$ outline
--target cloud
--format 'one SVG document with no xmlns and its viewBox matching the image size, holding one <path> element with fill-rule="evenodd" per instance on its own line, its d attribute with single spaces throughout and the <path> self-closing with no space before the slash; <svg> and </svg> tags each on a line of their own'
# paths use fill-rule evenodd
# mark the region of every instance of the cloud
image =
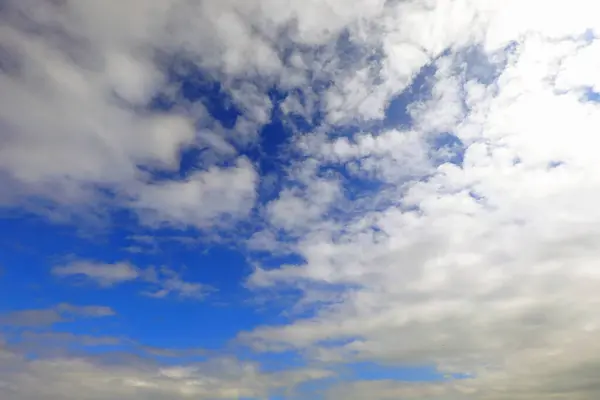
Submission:
<svg viewBox="0 0 600 400">
<path fill-rule="evenodd" d="M 118 284 L 137 279 L 140 277 L 140 271 L 129 263 L 123 262 L 111 264 L 103 264 L 86 261 L 78 261 L 66 265 L 52 267 L 52 273 L 56 276 L 61 277 L 78 276 L 82 276 L 97 283 L 101 286 L 108 287 Z"/>
<path fill-rule="evenodd" d="M 110 307 L 102 306 L 79 306 L 73 305 L 66 303 L 62 303 L 56 306 L 56 308 L 60 313 L 67 315 L 79 316 L 86 317 L 103 317 L 112 316 L 116 314 Z"/>
<path fill-rule="evenodd" d="M 100 348 L 104 351 L 111 349 L 113 350 L 129 343 L 125 340 L 118 337 L 94 334 L 90 335 L 86 334 L 76 334 L 69 332 L 65 332 L 53 331 L 48 327 L 38 325 L 29 328 L 32 330 L 21 330 L 13 331 L 6 335 L 6 349 L 21 354 L 27 354 L 31 357 L 40 358 L 65 357 L 75 355 L 84 356 L 90 351 L 96 350 Z"/>
<path fill-rule="evenodd" d="M 477 10 L 466 1 L 441 3 L 440 7 L 427 7 L 416 2 L 357 1 L 351 8 L 339 0 L 315 1 L 293 1 L 284 7 L 272 0 L 230 0 L 218 5 L 177 0 L 163 1 L 160 6 L 130 0 L 116 8 L 95 0 L 84 5 L 74 1 L 52 2 L 40 6 L 36 0 L 9 1 L 3 9 L 2 47 L 4 58 L 0 82 L 2 109 L 0 120 L 3 128 L 0 176 L 7 190 L 1 202 L 27 206 L 30 210 L 52 215 L 98 215 L 108 206 L 127 207 L 140 216 L 142 223 L 209 227 L 225 217 L 243 218 L 254 204 L 257 174 L 243 157 L 237 158 L 235 146 L 254 143 L 262 126 L 269 122 L 273 105 L 267 91 L 275 85 L 305 93 L 299 112 L 310 116 L 323 111 L 330 123 L 380 118 L 389 100 L 408 86 L 417 72 L 446 47 L 469 42 Z M 178 93 L 181 82 L 171 80 L 173 74 L 192 81 L 198 71 L 218 81 L 241 114 L 233 129 L 225 129 L 204 110 Z M 169 172 L 177 171 L 182 148 L 205 147 L 199 170 L 180 180 L 156 181 L 144 171 L 157 169 Z M 156 110 L 149 106 L 158 95 L 167 97 L 177 105 L 172 110 Z M 324 92 L 311 86 L 319 82 L 330 82 Z M 283 49 L 295 50 L 288 63 Z M 224 186 L 217 182 L 230 181 L 234 184 Z"/>
<path fill-rule="evenodd" d="M 219 225 L 227 218 L 243 217 L 247 215 L 253 206 L 255 199 L 255 189 L 258 178 L 254 169 L 247 159 L 240 158 L 234 167 L 226 168 L 213 167 L 206 171 L 197 173 L 185 181 L 170 181 L 143 187 L 133 195 L 131 206 L 138 211 L 143 221 L 151 225 L 159 225 L 163 223 L 173 223 L 181 225 L 191 224 L 195 226 Z"/>
<path fill-rule="evenodd" d="M 184 281 L 177 272 L 166 268 L 160 268 L 159 270 L 153 269 L 146 270 L 146 280 L 154 285 L 155 289 L 143 292 L 147 296 L 155 298 L 162 298 L 173 295 L 181 299 L 203 299 L 209 293 L 215 290 L 211 286 L 199 283 Z"/>
<path fill-rule="evenodd" d="M 157 269 L 153 267 L 148 267 L 143 269 L 124 261 L 112 263 L 104 263 L 86 260 L 81 260 L 64 265 L 59 265 L 52 268 L 52 273 L 56 276 L 64 278 L 73 277 L 82 277 L 86 280 L 105 288 L 129 282 L 139 282 L 154 288 L 141 292 L 150 297 L 163 298 L 172 295 L 182 299 L 201 299 L 214 289 L 208 285 L 183 280 L 177 271 L 164 267 Z"/>
<path fill-rule="evenodd" d="M 58 322 L 63 321 L 60 313 L 53 309 L 49 309 L 45 310 L 32 310 L 14 311 L 4 314 L 0 320 L 4 325 L 19 326 L 51 325 Z"/>
<path fill-rule="evenodd" d="M 118 337 L 102 336 L 79 335 L 68 332 L 38 332 L 28 331 L 23 333 L 20 337 L 21 340 L 29 344 L 38 345 L 43 342 L 47 347 L 50 344 L 80 344 L 84 346 L 95 346 L 116 345 L 121 343 L 121 341 Z"/>
<path fill-rule="evenodd" d="M 1 69 L 0 84 L 2 93 L 11 93 L 1 99 L 2 149 L 1 176 L 10 196 L 2 200 L 7 203 L 41 198 L 53 205 L 53 212 L 81 215 L 84 209 L 91 214 L 102 211 L 102 206 L 120 204 L 140 213 L 143 220 L 153 223 L 206 225 L 222 214 L 235 215 L 252 206 L 255 179 L 250 165 L 241 161 L 231 171 L 210 166 L 186 180 L 157 184 L 150 181 L 141 167 L 170 171 L 179 169 L 179 153 L 182 148 L 200 144 L 204 135 L 196 132 L 195 110 L 141 110 L 168 87 L 167 70 L 159 62 L 158 52 L 175 53 L 184 49 L 184 20 L 171 35 L 166 35 L 172 24 L 191 11 L 197 17 L 204 13 L 183 1 L 170 1 L 159 7 L 132 0 L 122 7 L 107 7 L 99 2 L 83 5 L 70 1 L 40 5 L 35 1 L 10 1 L 2 11 L 3 29 L 1 45 L 9 67 Z M 224 187 L 217 182 L 222 179 L 233 179 L 238 186 Z M 113 26 L 109 35 L 101 21 L 110 21 Z M 40 211 L 38 203 L 28 207 Z M 203 125 L 209 117 L 203 114 Z M 264 62 L 263 56 L 257 62 Z"/>
<path fill-rule="evenodd" d="M 249 281 L 253 286 L 287 290 L 291 287 L 304 292 L 300 302 L 312 304 L 310 315 L 281 325 L 260 327 L 238 337 L 260 351 L 298 350 L 313 360 L 334 363 L 365 360 L 394 365 L 433 365 L 443 372 L 468 374 L 468 378 L 445 383 L 413 384 L 398 381 L 358 382 L 333 389 L 329 398 L 394 398 L 541 399 L 549 397 L 583 399 L 597 396 L 599 387 L 592 382 L 591 368 L 600 362 L 595 339 L 600 322 L 596 313 L 598 277 L 596 266 L 598 236 L 596 203 L 600 195 L 593 152 L 600 109 L 598 103 L 581 88 L 595 88 L 594 78 L 583 73 L 580 61 L 588 58 L 597 40 L 583 34 L 595 24 L 581 13 L 592 5 L 584 2 L 571 6 L 561 2 L 553 3 L 550 13 L 566 23 L 550 24 L 550 19 L 533 20 L 533 4 L 502 10 L 486 8 L 483 3 L 473 2 L 486 30 L 467 40 L 478 40 L 491 58 L 504 45 L 506 65 L 490 63 L 487 67 L 500 69 L 496 79 L 484 79 L 466 72 L 460 47 L 436 59 L 430 99 L 409 105 L 415 141 L 426 150 L 429 137 L 446 132 L 464 145 L 464 159 L 435 165 L 427 151 L 422 151 L 425 168 L 406 174 L 417 162 L 390 163 L 396 157 L 402 162 L 415 154 L 406 142 L 398 141 L 398 149 L 377 143 L 388 137 L 406 138 L 409 132 L 359 133 L 350 138 L 325 139 L 302 148 L 314 159 L 324 160 L 340 169 L 350 161 L 363 163 L 357 170 L 365 176 L 365 155 L 396 185 L 383 191 L 362 192 L 373 205 L 362 212 L 320 216 L 296 242 L 295 250 L 304 262 L 273 269 L 256 269 Z M 440 2 L 432 6 L 432 13 L 449 12 L 461 2 Z M 358 183 L 341 180 L 343 192 Z M 325 288 L 338 296 L 314 296 Z M 318 197 L 307 196 L 307 203 L 319 203 Z M 509 22 L 511 14 L 519 15 L 515 24 Z M 302 213 L 297 213 L 298 223 L 306 220 Z M 452 38 L 453 29 L 443 30 Z"/>
<path fill-rule="evenodd" d="M 447 398 L 451 399 L 466 398 L 469 394 L 468 390 L 463 391 L 455 390 L 454 385 L 450 384 L 428 383 L 403 383 L 391 380 L 386 380 L 382 381 L 359 381 L 335 387 L 329 390 L 326 399 L 349 399 L 347 400 L 370 398 L 381 400 L 402 398 L 403 399 L 427 399 L 429 400 Z"/>
<path fill-rule="evenodd" d="M 87 318 L 97 318 L 113 316 L 115 313 L 111 308 L 103 306 L 77 306 L 65 303 L 61 303 L 53 307 L 44 309 L 34 309 L 11 311 L 3 314 L 0 318 L 0 323 L 7 326 L 29 327 L 40 326 L 48 326 L 57 323 L 80 317 Z"/>
<path fill-rule="evenodd" d="M 227 358 L 216 358 L 204 363 L 180 366 L 160 366 L 135 362 L 123 363 L 103 363 L 98 360 L 85 358 L 65 357 L 45 358 L 29 360 L 16 353 L 3 350 L 0 354 L 0 394 L 8 400 L 68 399 L 136 399 L 141 398 L 157 399 L 183 399 L 192 397 L 198 399 L 219 399 L 264 398 L 273 390 L 291 389 L 300 383 L 329 376 L 327 371 L 312 369 L 305 369 L 275 373 L 263 373 L 253 364 Z"/>
<path fill-rule="evenodd" d="M 271 224 L 277 228 L 290 232 L 300 231 L 304 231 L 312 225 L 320 220 L 323 215 L 330 209 L 335 200 L 339 198 L 339 184 L 335 180 L 319 179 L 315 177 L 307 186 L 306 191 L 295 188 L 282 191 L 277 199 L 269 203 L 266 208 L 267 217 Z"/>
</svg>

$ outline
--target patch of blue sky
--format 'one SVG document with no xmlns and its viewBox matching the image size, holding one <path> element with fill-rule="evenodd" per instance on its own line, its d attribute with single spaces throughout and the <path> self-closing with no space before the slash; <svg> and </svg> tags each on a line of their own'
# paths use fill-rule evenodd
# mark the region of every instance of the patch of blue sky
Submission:
<svg viewBox="0 0 600 400">
<path fill-rule="evenodd" d="M 77 236 L 74 229 L 70 227 L 52 224 L 31 215 L 16 214 L 11 217 L 5 218 L 0 218 L 0 246 L 3 250 L 0 254 L 0 264 L 12 267 L 5 269 L 3 279 L 0 279 L 0 291 L 3 297 L 11 299 L 10 304 L 6 302 L 0 302 L 0 311 L 5 311 L 16 308 L 38 308 L 51 305 L 52 299 L 47 297 L 59 297 L 61 294 L 59 289 L 53 286 L 44 284 L 50 279 L 48 265 L 52 261 L 87 246 L 87 240 Z"/>
<path fill-rule="evenodd" d="M 284 265 L 292 266 L 299 265 L 303 265 L 307 260 L 299 254 L 291 252 L 285 252 L 281 254 L 275 253 L 268 250 L 255 250 L 250 252 L 253 260 L 260 261 L 261 268 L 268 270 L 278 268 Z M 293 240 L 290 236 L 283 235 L 276 236 L 278 241 L 284 242 Z"/>
<path fill-rule="evenodd" d="M 322 379 L 307 382 L 297 387 L 295 392 L 298 396 L 292 398 L 307 398 L 302 396 L 310 395 L 310 398 L 319 399 L 323 398 L 325 391 L 332 386 L 341 385 L 355 381 L 392 381 L 410 383 L 421 383 L 444 382 L 449 380 L 462 379 L 469 379 L 471 376 L 467 374 L 448 374 L 440 372 L 435 366 L 431 365 L 416 366 L 412 365 L 402 366 L 397 366 L 385 365 L 366 361 L 364 362 L 351 362 L 332 369 L 334 373 L 330 376 Z M 283 399 L 287 397 L 271 397 L 270 399 Z"/>
<path fill-rule="evenodd" d="M 258 355 L 251 353 L 244 354 L 238 353 L 238 357 L 245 358 L 249 360 L 259 360 L 261 371 L 267 373 L 273 373 L 288 369 L 301 368 L 309 366 L 305 358 L 301 353 L 293 350 L 287 350 L 285 351 L 265 353 Z"/>
<path fill-rule="evenodd" d="M 100 319 L 82 319 L 66 325 L 72 332 L 89 332 L 91 328 L 107 335 L 121 334 L 141 340 L 146 344 L 158 347 L 170 347 L 174 345 L 186 347 L 198 346 L 215 348 L 222 346 L 240 330 L 250 329 L 263 321 L 264 317 L 250 307 L 240 306 L 248 296 L 239 283 L 251 272 L 244 256 L 237 251 L 224 247 L 212 246 L 203 251 L 197 247 L 190 248 L 175 241 L 162 241 L 158 264 L 156 256 L 150 253 L 130 253 L 126 251 L 129 233 L 127 229 L 118 229 L 107 236 L 100 235 L 93 239 L 82 237 L 72 228 L 58 226 L 33 218 L 1 219 L 0 228 L 1 232 L 12 232 L 10 237 L 3 236 L 4 248 L 13 250 L 2 252 L 0 262 L 4 265 L 20 265 L 22 268 L 9 268 L 4 279 L 0 280 L 0 291 L 11 298 L 10 304 L 0 303 L 0 311 L 9 311 L 16 308 L 48 308 L 62 302 L 93 305 L 100 304 L 118 309 L 117 316 Z M 164 265 L 181 271 L 184 279 L 209 285 L 219 289 L 202 301 L 182 301 L 176 298 L 154 299 L 138 294 L 148 289 L 147 284 L 134 281 L 108 288 L 99 288 L 90 282 L 82 282 L 76 285 L 68 284 L 51 275 L 50 270 L 53 265 L 64 263 L 74 258 L 85 259 L 109 263 L 127 259 L 140 267 Z"/>
<path fill-rule="evenodd" d="M 464 154 L 466 149 L 464 143 L 457 136 L 447 132 L 443 132 L 430 138 L 430 149 L 429 156 L 432 163 L 436 166 L 446 163 L 451 163 L 461 167 L 464 159 Z"/>
<path fill-rule="evenodd" d="M 440 381 L 445 380 L 445 374 L 438 371 L 435 367 L 430 365 L 420 366 L 398 366 L 386 365 L 368 361 L 358 362 L 344 364 L 340 369 L 339 379 L 344 381 L 363 380 L 394 380 L 408 382 L 423 382 Z"/>
<path fill-rule="evenodd" d="M 505 68 L 511 55 L 517 51 L 516 42 L 511 42 L 501 49 L 491 54 L 487 52 L 480 46 L 472 46 L 465 49 L 464 51 L 457 53 L 457 67 L 463 70 L 463 77 L 465 81 L 476 81 L 485 85 L 490 85 L 496 81 Z"/>
<path fill-rule="evenodd" d="M 287 117 L 283 116 L 281 108 L 281 104 L 285 99 L 286 93 L 273 88 L 269 92 L 269 98 L 273 106 L 270 117 L 269 122 L 259 130 L 259 134 L 258 143 L 251 145 L 247 149 L 240 150 L 240 154 L 249 158 L 257 167 L 261 177 L 271 177 L 267 185 L 263 185 L 259 194 L 260 199 L 264 201 L 272 199 L 275 194 L 281 189 L 281 176 L 285 173 L 285 169 L 289 162 L 288 158 L 291 154 L 288 150 L 290 142 L 296 131 L 295 127 L 290 125 L 287 121 Z"/>
<path fill-rule="evenodd" d="M 584 87 L 584 92 L 583 97 L 585 101 L 592 102 L 596 102 L 596 103 L 600 102 L 600 92 L 597 91 L 590 87 L 586 87 L 585 89 Z"/>
<path fill-rule="evenodd" d="M 217 79 L 208 72 L 201 69 L 193 63 L 187 61 L 182 57 L 176 57 L 171 59 L 166 67 L 168 72 L 167 75 L 169 85 L 177 89 L 174 95 L 159 94 L 152 103 L 159 108 L 166 105 L 168 109 L 173 108 L 172 96 L 177 100 L 184 100 L 190 102 L 200 102 L 207 110 L 211 115 L 216 116 L 221 125 L 226 128 L 233 128 L 239 116 L 242 115 L 242 111 L 236 105 L 232 97 Z"/>
<path fill-rule="evenodd" d="M 422 102 L 427 100 L 431 97 L 432 83 L 432 79 L 438 69 L 434 61 L 422 67 L 413 79 L 411 84 L 400 93 L 393 97 L 390 101 L 385 111 L 385 118 L 382 125 L 382 129 L 408 129 L 413 125 L 413 120 L 408 107 L 415 102 Z"/>
<path fill-rule="evenodd" d="M 548 169 L 554 169 L 564 165 L 566 163 L 562 161 L 552 161 L 548 163 Z"/>
</svg>

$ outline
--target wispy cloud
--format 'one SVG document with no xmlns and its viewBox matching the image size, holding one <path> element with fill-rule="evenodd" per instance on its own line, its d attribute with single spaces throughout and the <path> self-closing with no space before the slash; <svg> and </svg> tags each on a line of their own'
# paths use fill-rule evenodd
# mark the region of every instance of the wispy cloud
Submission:
<svg viewBox="0 0 600 400">
<path fill-rule="evenodd" d="M 202 299 L 215 290 L 211 286 L 199 283 L 184 281 L 178 273 L 165 267 L 158 269 L 149 269 L 146 273 L 146 280 L 154 284 L 155 288 L 144 292 L 145 295 L 156 298 L 163 298 L 172 295 L 182 299 Z"/>
<path fill-rule="evenodd" d="M 0 315 L 0 324 L 7 326 L 29 327 L 38 326 L 49 326 L 61 322 L 70 320 L 74 318 L 96 318 L 109 317 L 116 314 L 111 308 L 103 306 L 78 306 L 66 303 L 62 303 L 53 307 L 41 309 L 31 309 L 12 311 Z"/>
<path fill-rule="evenodd" d="M 129 282 L 137 282 L 149 285 L 153 289 L 145 290 L 142 293 L 150 297 L 159 298 L 164 298 L 168 296 L 173 296 L 183 299 L 202 299 L 210 292 L 215 290 L 208 285 L 195 282 L 184 281 L 178 272 L 165 267 L 160 268 L 148 267 L 143 269 L 133 265 L 128 262 L 104 263 L 89 261 L 76 261 L 68 264 L 53 267 L 52 273 L 60 278 L 78 277 L 105 288 Z"/>
<path fill-rule="evenodd" d="M 138 279 L 140 276 L 140 272 L 137 268 L 130 264 L 125 262 L 110 264 L 95 263 L 87 261 L 78 261 L 65 265 L 52 267 L 52 273 L 56 276 L 61 277 L 80 276 L 93 281 L 97 283 L 101 286 L 107 287 L 126 282 Z"/>
</svg>

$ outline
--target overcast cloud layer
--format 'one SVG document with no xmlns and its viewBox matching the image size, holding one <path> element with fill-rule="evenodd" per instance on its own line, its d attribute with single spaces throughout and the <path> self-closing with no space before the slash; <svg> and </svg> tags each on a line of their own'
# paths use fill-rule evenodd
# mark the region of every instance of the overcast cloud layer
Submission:
<svg viewBox="0 0 600 400">
<path fill-rule="evenodd" d="M 93 357 L 61 354 L 32 359 L 12 348 L 0 349 L 0 397 L 6 400 L 208 399 L 266 398 L 273 390 L 284 390 L 291 399 L 298 384 L 331 376 L 336 365 L 365 360 L 399 366 L 432 365 L 445 374 L 466 377 L 429 383 L 409 383 L 391 380 L 357 381 L 327 387 L 324 396 L 332 400 L 371 399 L 586 400 L 600 397 L 600 267 L 600 159 L 597 154 L 600 120 L 600 9 L 594 0 L 405 0 L 176 0 L 154 1 L 8 0 L 0 9 L 0 204 L 8 210 L 18 207 L 61 224 L 110 225 L 110 210 L 128 210 L 143 227 L 193 228 L 206 237 L 233 236 L 255 268 L 244 284 L 258 295 L 278 301 L 278 292 L 296 288 L 301 294 L 289 311 L 290 322 L 238 333 L 235 343 L 259 353 L 298 351 L 308 367 L 266 374 L 255 364 L 218 356 L 198 364 L 166 367 L 137 359 L 113 363 Z M 142 269 L 124 260 L 113 264 L 80 259 L 51 269 L 58 280 L 78 279 L 107 290 L 135 281 L 148 285 L 142 296 L 200 299 L 215 288 L 188 281 L 169 269 Z M 285 164 L 273 201 L 262 201 L 258 193 L 270 180 L 245 150 L 255 148 L 274 108 L 268 91 L 275 87 L 287 96 L 279 107 L 285 122 L 305 118 L 311 130 L 296 129 L 285 151 Z M 196 70 L 219 82 L 241 113 L 234 126 L 224 126 L 200 103 L 183 98 L 172 76 L 192 77 Z M 51 325 L 65 318 L 112 318 L 113 309 L 83 309 L 63 304 L 53 309 L 5 316 L 2 323 Z M 404 110 L 389 107 L 391 101 L 413 85 L 426 70 L 425 96 L 413 95 Z M 192 148 L 203 149 L 198 167 L 178 177 L 181 151 Z M 267 267 L 254 254 L 266 251 L 270 255 L 295 254 L 303 263 Z M 402 111 L 411 123 L 382 124 Z M 246 222 L 255 228 L 236 238 L 236 224 Z M 169 109 L 150 106 L 159 96 L 175 105 Z"/>
</svg>

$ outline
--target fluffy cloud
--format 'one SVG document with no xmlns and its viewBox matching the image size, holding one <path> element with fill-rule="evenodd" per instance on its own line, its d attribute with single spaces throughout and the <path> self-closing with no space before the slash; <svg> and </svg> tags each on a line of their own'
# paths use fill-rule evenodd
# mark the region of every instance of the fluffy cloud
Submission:
<svg viewBox="0 0 600 400">
<path fill-rule="evenodd" d="M 7 2 L 2 14 L 2 73 L 0 77 L 2 140 L 0 169 L 3 186 L 10 189 L 3 194 L 2 203 L 31 202 L 29 208 L 39 211 L 51 203 L 53 212 L 77 213 L 80 208 L 97 213 L 105 203 L 129 206 L 146 222 L 209 226 L 224 215 L 243 216 L 253 204 L 257 177 L 243 160 L 230 170 L 204 164 L 201 171 L 183 180 L 156 183 L 144 173 L 149 167 L 169 171 L 178 169 L 180 149 L 191 146 L 207 146 L 211 162 L 236 159 L 231 143 L 252 143 L 262 125 L 268 122 L 272 105 L 265 91 L 274 84 L 307 92 L 302 107 L 314 108 L 319 92 L 312 93 L 311 82 L 332 82 L 324 95 L 323 107 L 330 122 L 380 117 L 388 100 L 411 82 L 413 75 L 435 55 L 452 44 L 467 42 L 475 11 L 467 2 L 443 2 L 441 6 L 431 7 L 414 2 L 388 4 L 382 0 L 356 1 L 353 7 L 336 0 L 322 2 L 291 1 L 284 6 L 272 0 L 226 1 L 218 5 L 204 1 L 170 0 L 157 5 L 138 0 L 131 0 L 117 7 L 99 1 L 83 3 L 72 1 L 41 3 L 35 0 Z M 220 82 L 242 113 L 233 132 L 218 140 L 207 140 L 216 136 L 194 129 L 199 125 L 220 129 L 208 114 L 175 93 L 180 82 L 170 82 L 171 69 L 184 75 L 200 70 Z M 177 106 L 169 111 L 154 110 L 148 107 L 157 95 L 170 96 Z M 289 62 L 282 57 L 286 48 L 296 49 Z M 234 178 L 236 185 L 225 186 L 211 183 Z M 348 32 L 347 42 L 336 40 Z M 419 33 L 434 30 L 434 35 Z M 440 18 L 449 13 L 453 18 Z"/>
<path fill-rule="evenodd" d="M 143 220 L 152 225 L 163 222 L 172 222 L 184 225 L 188 224 L 201 227 L 208 225 L 217 225 L 227 217 L 241 217 L 246 216 L 254 204 L 256 187 L 258 178 L 251 164 L 246 159 L 240 159 L 234 167 L 226 168 L 213 167 L 206 171 L 195 174 L 185 181 L 171 181 L 144 186 L 136 192 L 132 201 L 132 207 L 137 210 Z"/>
<path fill-rule="evenodd" d="M 3 8 L 2 49 L 6 60 L 0 73 L 2 141 L 0 169 L 5 190 L 3 201 L 8 203 L 39 198 L 58 206 L 55 211 L 72 212 L 82 208 L 97 211 L 99 205 L 115 203 L 130 207 L 151 222 L 205 226 L 221 214 L 237 215 L 252 207 L 255 178 L 251 166 L 241 161 L 230 170 L 214 167 L 182 181 L 154 184 L 145 171 L 149 168 L 170 171 L 179 169 L 179 152 L 183 147 L 206 145 L 205 134 L 195 132 L 197 123 L 205 125 L 210 118 L 204 113 L 197 114 L 194 107 L 179 107 L 171 111 L 152 110 L 147 107 L 155 96 L 169 90 L 165 67 L 161 65 L 160 51 L 174 55 L 185 48 L 186 38 L 180 37 L 185 21 L 175 25 L 178 29 L 170 35 L 164 35 L 177 20 L 195 8 L 186 2 L 174 1 L 157 6 L 141 1 L 131 1 L 117 8 L 97 1 L 86 5 L 71 1 L 40 4 L 36 1 L 11 1 Z M 224 146 L 213 141 L 207 145 L 221 155 Z M 236 186 L 222 187 L 222 179 L 234 179 Z M 195 10 L 195 15 L 203 15 L 203 10 Z M 111 25 L 110 34 L 104 27 Z"/>
<path fill-rule="evenodd" d="M 263 327 L 240 337 L 260 350 L 297 349 L 324 363 L 369 360 L 395 365 L 434 364 L 441 372 L 469 374 L 470 378 L 441 384 L 412 384 L 388 381 L 361 382 L 331 390 L 331 398 L 405 398 L 540 399 L 549 397 L 583 399 L 597 396 L 598 388 L 590 374 L 600 358 L 595 339 L 600 322 L 597 315 L 599 276 L 596 266 L 598 213 L 595 206 L 599 198 L 595 130 L 600 109 L 594 98 L 595 78 L 583 72 L 580 61 L 591 57 L 597 40 L 584 32 L 595 27 L 580 11 L 590 4 L 568 5 L 554 2 L 551 12 L 572 24 L 566 28 L 527 19 L 533 2 L 504 11 L 486 9 L 482 3 L 473 2 L 488 28 L 477 39 L 490 56 L 513 39 L 516 44 L 506 47 L 505 63 L 495 64 L 502 72 L 491 81 L 469 71 L 461 49 L 437 60 L 430 99 L 410 106 L 414 130 L 423 146 L 432 134 L 450 132 L 464 147 L 464 161 L 421 169 L 421 176 L 401 179 L 395 188 L 368 194 L 374 205 L 368 213 L 348 214 L 342 219 L 324 216 L 315 230 L 300 238 L 295 249 L 307 262 L 275 269 L 258 269 L 249 281 L 257 286 L 295 286 L 306 293 L 301 301 L 315 301 L 314 316 L 279 326 Z M 391 177 L 401 177 L 416 162 L 407 162 L 408 167 L 388 162 L 399 154 L 390 145 L 378 146 L 388 133 L 373 138 L 369 133 L 325 142 L 325 147 L 309 146 L 315 157 L 322 158 L 323 150 L 339 160 L 355 160 L 364 164 L 363 158 L 377 156 L 375 164 Z M 509 13 L 519 15 L 517 24 L 508 23 Z M 319 296 L 315 292 L 337 291 L 336 296 Z M 397 144 L 410 155 L 408 144 Z"/>
</svg>

